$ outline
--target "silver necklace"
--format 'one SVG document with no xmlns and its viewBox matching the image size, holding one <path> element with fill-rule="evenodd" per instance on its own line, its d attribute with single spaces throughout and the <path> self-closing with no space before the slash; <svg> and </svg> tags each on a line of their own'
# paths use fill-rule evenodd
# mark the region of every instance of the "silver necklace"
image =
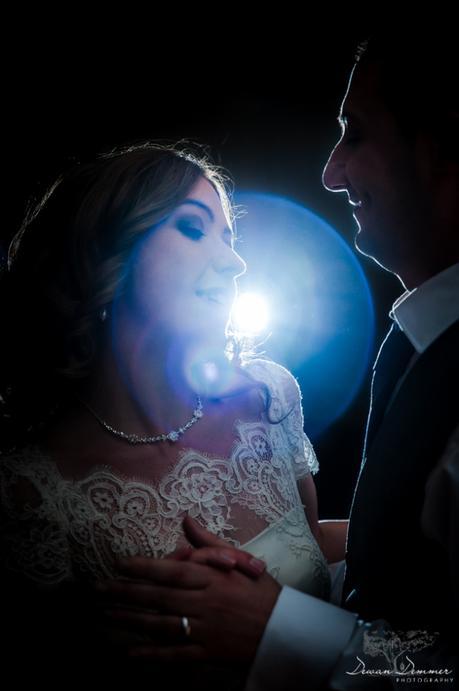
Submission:
<svg viewBox="0 0 459 691">
<path fill-rule="evenodd" d="M 131 444 L 150 444 L 162 441 L 168 441 L 175 442 L 203 416 L 203 405 L 200 397 L 198 394 L 196 407 L 190 420 L 184 425 L 176 430 L 166 433 L 154 436 L 141 436 L 134 434 L 129 434 L 114 428 L 104 420 L 84 401 L 80 399 L 83 404 L 104 428 L 112 434 L 126 441 Z"/>
</svg>

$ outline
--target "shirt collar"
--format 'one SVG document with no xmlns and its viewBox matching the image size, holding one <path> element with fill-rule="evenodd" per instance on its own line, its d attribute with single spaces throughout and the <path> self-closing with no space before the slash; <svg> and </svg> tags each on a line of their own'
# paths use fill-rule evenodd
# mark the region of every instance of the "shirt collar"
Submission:
<svg viewBox="0 0 459 691">
<path fill-rule="evenodd" d="M 459 263 L 456 263 L 411 291 L 407 291 L 395 301 L 390 316 L 394 319 L 410 341 L 418 353 L 422 353 L 445 331 L 459 318 Z"/>
</svg>

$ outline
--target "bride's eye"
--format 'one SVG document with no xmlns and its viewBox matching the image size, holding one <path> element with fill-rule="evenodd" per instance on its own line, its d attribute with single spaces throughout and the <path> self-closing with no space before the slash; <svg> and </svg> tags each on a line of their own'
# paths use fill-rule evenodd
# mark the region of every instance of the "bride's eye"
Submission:
<svg viewBox="0 0 459 691">
<path fill-rule="evenodd" d="M 177 223 L 177 227 L 182 234 L 191 239 L 197 241 L 201 239 L 205 234 L 202 229 L 199 228 L 197 223 L 184 219 L 180 219 Z"/>
</svg>

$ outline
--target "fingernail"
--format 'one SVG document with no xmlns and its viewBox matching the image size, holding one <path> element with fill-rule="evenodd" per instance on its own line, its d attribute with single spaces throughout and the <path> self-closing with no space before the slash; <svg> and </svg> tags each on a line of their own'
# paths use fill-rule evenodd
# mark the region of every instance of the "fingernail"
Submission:
<svg viewBox="0 0 459 691">
<path fill-rule="evenodd" d="M 249 562 L 249 565 L 255 570 L 257 574 L 261 574 L 265 571 L 266 567 L 266 566 L 265 562 L 261 560 L 256 558 L 252 558 Z"/>
</svg>

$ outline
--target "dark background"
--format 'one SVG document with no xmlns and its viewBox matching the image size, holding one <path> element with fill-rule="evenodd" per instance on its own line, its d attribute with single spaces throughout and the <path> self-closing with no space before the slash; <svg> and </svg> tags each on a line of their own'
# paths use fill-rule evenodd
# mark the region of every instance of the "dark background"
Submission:
<svg viewBox="0 0 459 691">
<path fill-rule="evenodd" d="M 216 16 L 212 28 L 176 33 L 174 23 L 147 26 L 146 35 L 137 35 L 142 18 L 127 22 L 105 49 L 98 34 L 67 34 L 64 23 L 51 39 L 42 34 L 31 41 L 32 25 L 9 58 L 4 85 L 5 96 L 4 164 L 8 180 L 7 215 L 1 234 L 3 250 L 19 224 L 28 198 L 41 192 L 70 161 L 127 142 L 148 138 L 170 141 L 186 138 L 208 145 L 213 158 L 230 170 L 238 189 L 256 190 L 286 197 L 305 206 L 329 222 L 352 245 L 356 228 L 344 195 L 332 195 L 321 187 L 321 171 L 339 132 L 336 117 L 358 41 L 367 35 L 367 25 L 356 26 L 351 18 L 334 13 L 333 27 L 325 18 L 312 20 L 291 16 L 287 27 L 277 26 L 273 15 L 269 33 L 262 24 L 246 26 L 243 16 L 229 36 L 222 37 Z M 361 453 L 370 379 L 370 371 L 352 406 L 315 444 L 322 470 L 317 479 L 321 517 L 347 516 Z M 376 312 L 375 351 L 387 328 L 387 313 L 395 297 L 402 292 L 398 280 L 358 254 L 370 285 Z M 159 33 L 166 39 L 158 45 Z"/>
</svg>

